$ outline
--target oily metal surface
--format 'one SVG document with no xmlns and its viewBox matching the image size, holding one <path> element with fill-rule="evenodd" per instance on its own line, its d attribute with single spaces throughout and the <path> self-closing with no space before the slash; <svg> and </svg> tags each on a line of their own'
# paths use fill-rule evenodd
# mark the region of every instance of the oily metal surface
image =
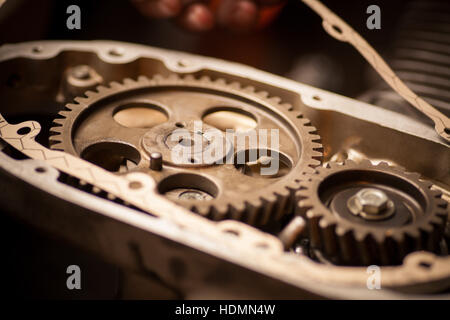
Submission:
<svg viewBox="0 0 450 320">
<path fill-rule="evenodd" d="M 431 190 L 432 183 L 419 179 L 419 174 L 406 172 L 401 168 L 390 166 L 384 162 L 374 166 L 368 159 L 358 164 L 349 160 L 343 164 L 329 163 L 329 167 L 321 167 L 306 181 L 302 183 L 302 188 L 297 194 L 300 200 L 299 207 L 306 218 L 309 237 L 313 247 L 318 248 L 338 263 L 345 264 L 380 264 L 384 265 L 400 263 L 408 253 L 419 250 L 438 251 L 439 245 L 447 218 L 447 202 L 441 198 L 442 193 L 436 190 Z M 347 207 L 347 200 L 362 188 L 374 188 L 385 191 L 395 204 L 395 213 L 386 219 L 378 221 L 364 219 L 353 215 Z"/>
<path fill-rule="evenodd" d="M 228 77 L 261 85 L 261 81 L 286 91 L 297 92 L 308 105 L 300 109 L 310 116 L 326 138 L 327 158 L 342 148 L 348 147 L 376 158 L 384 158 L 400 163 L 441 181 L 448 181 L 448 148 L 434 138 L 434 131 L 398 115 L 358 101 L 343 97 L 243 66 L 213 59 L 142 46 L 115 42 L 36 42 L 2 47 L 1 55 L 5 71 L 13 71 L 15 57 L 21 57 L 24 61 L 19 69 L 23 72 L 32 66 L 31 74 L 40 70 L 50 70 L 58 72 L 63 57 L 69 57 L 89 64 L 88 58 L 105 63 L 101 66 L 102 76 L 117 76 L 117 80 L 124 77 L 168 69 L 177 72 L 194 72 L 205 69 L 207 74 L 215 72 Z M 107 256 L 121 255 L 121 261 L 128 265 L 133 264 L 125 244 L 134 241 L 140 243 L 147 250 L 142 250 L 144 260 L 149 264 L 154 260 L 155 247 L 148 246 L 148 242 L 135 237 L 137 231 L 154 232 L 164 237 L 176 237 L 176 242 L 187 243 L 203 254 L 207 253 L 271 276 L 279 280 L 316 292 L 320 291 L 324 296 L 366 298 L 408 297 L 387 289 L 394 288 L 408 292 L 433 292 L 448 287 L 450 278 L 449 257 L 441 257 L 428 252 L 415 252 L 408 255 L 401 266 L 382 267 L 382 290 L 369 291 L 366 287 L 367 276 L 366 267 L 359 268 L 319 264 L 304 256 L 299 256 L 280 251 L 255 250 L 254 244 L 263 239 L 241 236 L 253 229 L 245 225 L 216 224 L 198 225 L 189 218 L 177 219 L 177 215 L 163 214 L 176 209 L 165 200 L 165 206 L 153 207 L 159 215 L 161 224 L 153 229 L 149 228 L 150 220 L 156 219 L 141 213 L 134 213 L 125 207 L 119 212 L 109 209 L 110 202 L 87 194 L 80 198 L 78 190 L 65 188 L 57 204 L 67 198 L 81 207 L 91 204 L 86 197 L 95 199 L 98 204 L 95 210 L 101 215 L 117 223 L 118 227 L 108 230 L 99 227 L 88 234 L 101 238 L 95 244 L 98 252 Z M 68 239 L 73 239 L 89 248 L 93 248 L 80 233 L 84 228 L 76 221 L 93 222 L 92 215 L 79 214 L 75 206 L 71 211 L 54 212 L 49 216 L 38 213 L 42 224 L 58 231 L 62 230 L 54 223 L 58 219 L 67 224 L 72 214 L 78 213 L 77 219 L 60 235 Z M 11 106 L 10 110 L 25 110 L 24 97 L 33 101 L 31 111 L 36 109 L 36 105 L 49 105 L 49 100 L 56 95 L 47 91 L 42 94 L 29 88 L 24 95 L 24 88 L 20 88 L 20 94 L 4 95 L 5 106 Z M 27 138 L 14 134 L 7 141 L 33 158 L 41 159 L 39 150 L 48 155 L 53 153 L 38 143 L 30 144 Z M 17 161 L 9 165 L 2 157 L 1 166 L 23 181 L 30 181 L 36 177 L 23 169 L 24 165 Z M 195 242 L 204 231 L 219 228 L 223 231 L 232 228 L 239 231 L 240 237 L 205 238 Z M 124 57 L 111 57 L 107 54 L 111 48 L 119 46 L 124 49 Z M 55 190 L 54 185 L 38 182 L 35 186 L 51 194 Z M 69 169 L 50 157 L 44 162 L 63 170 Z M 190 66 L 182 70 L 176 63 L 182 58 L 190 59 Z M 189 270 L 207 271 L 208 267 L 202 262 L 195 266 L 189 266 Z M 162 274 L 170 269 L 165 263 L 152 266 Z M 27 221 L 36 222 L 36 216 L 22 215 Z M 35 46 L 41 46 L 42 50 L 38 55 L 31 49 Z M 163 200 L 156 193 L 151 198 L 158 203 Z M 107 184 L 96 181 L 97 185 L 109 191 Z M 72 171 L 85 179 L 90 180 L 83 172 Z M 180 226 L 176 232 L 162 227 Z M 122 195 L 133 202 L 133 193 Z M 427 150 L 430 152 L 420 152 L 411 157 L 416 150 Z M 185 255 L 185 261 L 188 265 L 192 258 Z M 23 202 L 14 202 L 9 205 L 18 205 Z M 42 200 L 43 208 L 49 204 Z M 20 144 L 20 140 L 26 142 L 25 146 Z M 386 147 L 385 139 L 391 142 Z M 388 138 L 379 140 L 380 135 Z M 162 69 L 161 60 L 166 65 Z M 15 126 L 16 131 L 23 126 Z M 363 140 L 356 140 L 352 138 L 359 137 Z M 320 101 L 314 98 L 318 94 Z M 255 284 L 260 289 L 258 280 Z M 290 97 L 285 95 L 283 101 Z M 431 266 L 425 269 L 424 264 Z"/>
<path fill-rule="evenodd" d="M 321 144 L 313 126 L 288 104 L 281 104 L 279 98 L 271 97 L 265 92 L 258 92 L 252 87 L 243 87 L 236 83 L 226 83 L 223 79 L 215 80 L 205 77 L 199 79 L 189 76 L 182 78 L 175 76 L 168 77 L 156 76 L 151 79 L 142 77 L 138 81 L 126 80 L 123 84 L 113 83 L 109 89 L 99 87 L 97 92 L 87 92 L 87 98 L 76 98 L 77 103 L 67 105 L 67 110 L 60 112 L 52 131 L 56 134 L 50 137 L 53 149 L 60 150 L 85 158 L 85 150 L 90 150 L 100 143 L 108 145 L 98 153 L 105 154 L 106 149 L 114 149 L 135 164 L 130 166 L 128 160 L 124 170 L 138 171 L 152 176 L 158 185 L 159 191 L 185 207 L 215 220 L 231 218 L 257 225 L 263 225 L 279 219 L 293 208 L 293 193 L 304 173 L 312 172 L 312 168 L 320 164 Z M 269 179 L 249 174 L 241 170 L 233 163 L 217 163 L 215 158 L 213 165 L 202 163 L 195 152 L 190 163 L 176 164 L 172 158 L 172 144 L 197 141 L 195 137 L 171 143 L 171 135 L 181 128 L 198 137 L 202 142 L 208 129 L 217 129 L 206 123 L 218 124 L 210 119 L 215 115 L 222 118 L 224 112 L 236 114 L 230 119 L 238 121 L 230 129 L 245 140 L 248 130 L 241 130 L 255 124 L 253 131 L 260 142 L 260 129 L 265 133 L 276 130 L 278 134 L 279 148 L 275 151 L 284 157 L 280 160 L 282 174 Z M 167 121 L 148 127 L 124 126 L 113 119 L 117 109 L 124 110 L 128 106 L 135 108 L 146 106 L 166 116 Z M 227 158 L 233 159 L 237 154 L 249 150 L 249 143 L 239 144 L 232 138 L 223 142 Z M 162 153 L 164 165 L 162 170 L 149 170 L 149 155 L 152 151 Z M 263 145 L 259 144 L 258 148 L 271 150 L 271 139 Z M 202 132 L 196 132 L 195 125 L 200 124 Z M 284 168 L 282 159 L 289 163 Z M 248 121 L 242 122 L 244 116 Z M 208 141 L 202 143 L 201 149 Z M 227 149 L 232 149 L 231 155 Z"/>
</svg>

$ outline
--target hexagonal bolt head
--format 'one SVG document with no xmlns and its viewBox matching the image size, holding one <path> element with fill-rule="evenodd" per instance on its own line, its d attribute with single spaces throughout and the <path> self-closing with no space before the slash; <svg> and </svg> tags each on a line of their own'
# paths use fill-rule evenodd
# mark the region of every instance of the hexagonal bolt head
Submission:
<svg viewBox="0 0 450 320">
<path fill-rule="evenodd" d="M 388 205 L 389 199 L 386 194 L 382 191 L 374 188 L 366 188 L 359 191 L 355 196 L 355 205 L 358 206 L 361 211 L 368 214 L 375 215 L 379 214 L 386 210 Z"/>
</svg>

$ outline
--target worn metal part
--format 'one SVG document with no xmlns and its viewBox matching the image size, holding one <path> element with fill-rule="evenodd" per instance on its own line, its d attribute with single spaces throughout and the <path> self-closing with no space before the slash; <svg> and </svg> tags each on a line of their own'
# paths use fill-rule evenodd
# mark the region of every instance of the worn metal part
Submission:
<svg viewBox="0 0 450 320">
<path fill-rule="evenodd" d="M 197 79 L 192 76 L 180 77 L 173 75 L 167 78 L 158 75 L 150 79 L 142 77 L 137 81 L 126 79 L 123 84 L 113 83 L 109 88 L 99 87 L 97 92 L 86 92 L 87 97 L 79 97 L 75 99 L 77 103 L 66 105 L 66 110 L 59 112 L 60 117 L 54 120 L 55 126 L 50 129 L 55 134 L 50 136 L 51 148 L 79 156 L 103 167 L 119 171 L 118 166 L 124 158 L 137 164 L 133 170 L 149 174 L 154 178 L 160 193 L 169 195 L 170 199 L 191 210 L 214 220 L 233 219 L 241 220 L 253 225 L 264 225 L 280 219 L 293 208 L 294 194 L 303 175 L 311 172 L 320 163 L 322 147 L 310 121 L 288 104 L 281 104 L 279 98 L 270 96 L 266 91 L 257 92 L 253 87 L 242 87 L 237 83 L 226 83 L 224 79 L 212 80 L 207 77 Z M 280 155 L 280 169 L 271 180 L 236 170 L 240 154 L 254 149 L 259 155 L 263 149 Z M 163 123 L 142 127 L 125 127 L 116 122 L 112 114 L 130 108 L 154 108 L 167 114 L 167 120 Z M 257 123 L 252 131 L 238 131 L 235 137 L 228 138 L 223 131 L 235 128 L 223 128 L 221 132 L 205 123 L 204 117 L 225 112 L 249 117 Z M 161 153 L 165 164 L 162 171 L 148 171 L 150 156 L 153 152 Z M 211 152 L 210 134 L 209 129 L 218 131 L 220 141 L 214 157 L 205 161 L 205 156 Z M 279 145 L 273 151 L 272 141 L 263 142 L 259 131 L 266 133 L 270 130 L 277 130 Z M 174 159 L 176 147 L 188 148 L 186 161 L 179 163 Z M 251 146 L 247 140 L 253 135 L 258 141 L 258 146 Z M 186 131 L 180 141 L 181 129 Z M 110 163 L 117 158 L 116 166 Z M 283 159 L 288 164 L 283 168 Z M 248 156 L 244 160 L 250 164 Z M 237 139 L 245 142 L 238 144 Z M 174 134 L 176 139 L 170 139 Z"/>
<path fill-rule="evenodd" d="M 348 199 L 347 203 L 347 207 L 353 214 L 357 216 L 359 215 L 365 219 L 370 220 L 382 220 L 387 218 L 391 216 L 395 213 L 395 206 L 392 200 L 381 190 L 373 188 L 364 188 Z"/>
<path fill-rule="evenodd" d="M 415 173 L 406 173 L 403 169 L 383 163 L 374 166 L 367 160 L 359 164 L 348 160 L 343 164 L 329 163 L 327 167 L 318 168 L 315 174 L 302 183 L 302 190 L 298 191 L 299 202 L 299 210 L 305 217 L 312 246 L 321 250 L 336 263 L 355 265 L 363 265 L 376 264 L 380 265 L 399 264 L 408 253 L 419 250 L 438 252 L 447 218 L 447 202 L 441 198 L 441 192 L 431 189 L 432 183 L 419 179 L 420 175 Z M 361 216 L 355 215 L 348 203 L 354 199 L 363 203 L 358 209 L 366 213 Z M 378 214 L 383 214 L 383 219 L 374 219 Z M 380 209 L 386 210 L 387 216 Z M 389 200 L 392 204 L 389 208 Z M 372 197 L 368 197 L 369 192 Z M 379 207 L 384 204 L 384 208 Z"/>
<path fill-rule="evenodd" d="M 381 290 L 367 290 L 366 283 L 368 275 L 365 267 L 351 267 L 317 263 L 307 256 L 283 251 L 281 241 L 266 233 L 236 221 L 212 222 L 191 213 L 155 193 L 150 198 L 160 204 L 160 208 L 152 207 L 159 218 L 129 208 L 65 185 L 54 178 L 44 179 L 45 174 L 33 174 L 36 164 L 14 160 L 5 153 L 0 153 L 1 181 L 9 185 L 0 196 L 2 205 L 15 215 L 39 228 L 56 234 L 125 267 L 146 274 L 149 269 L 189 297 L 236 297 L 285 297 L 386 298 L 431 297 L 425 293 L 442 292 L 450 287 L 450 257 L 419 251 L 408 254 L 400 266 L 381 266 Z M 377 107 L 311 87 L 244 66 L 219 60 L 137 45 L 104 41 L 84 42 L 34 42 L 0 47 L 0 102 L 2 114 L 12 123 L 20 123 L 36 115 L 52 117 L 66 101 L 59 93 L 64 72 L 75 65 L 86 64 L 94 67 L 105 83 L 146 75 L 184 73 L 236 81 L 272 92 L 307 116 L 318 129 L 323 139 L 325 162 L 335 157 L 356 159 L 367 158 L 405 166 L 407 170 L 419 172 L 435 183 L 435 187 L 448 194 L 450 179 L 449 170 L 450 148 L 437 138 L 432 128 L 403 116 Z M 109 54 L 115 48 L 120 48 L 121 56 Z M 54 152 L 37 143 L 32 145 L 48 152 Z M 103 170 L 113 180 L 120 177 Z M 58 173 L 44 161 L 49 170 L 53 175 Z M 37 140 L 46 143 L 40 134 Z M 167 211 L 177 212 L 173 214 L 163 214 Z"/>
<path fill-rule="evenodd" d="M 386 82 L 393 89 L 413 106 L 429 118 L 434 122 L 436 133 L 449 143 L 450 141 L 450 119 L 444 114 L 413 92 L 394 72 L 378 53 L 353 29 L 339 17 L 331 11 L 318 0 L 301 0 L 319 15 L 323 20 L 323 27 L 331 36 L 340 41 L 344 41 L 349 43 L 356 48 Z"/>
</svg>

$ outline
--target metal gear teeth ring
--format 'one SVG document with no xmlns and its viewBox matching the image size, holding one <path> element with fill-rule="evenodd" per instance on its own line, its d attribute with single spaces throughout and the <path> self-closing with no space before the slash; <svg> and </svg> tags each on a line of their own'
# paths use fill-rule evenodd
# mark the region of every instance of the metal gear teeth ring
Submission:
<svg viewBox="0 0 450 320">
<path fill-rule="evenodd" d="M 219 196 L 211 200 L 205 201 L 192 201 L 180 204 L 201 215 L 214 220 L 233 219 L 242 221 L 254 225 L 265 225 L 274 221 L 278 221 L 288 212 L 292 212 L 295 206 L 295 193 L 306 173 L 312 173 L 315 167 L 321 165 L 322 153 L 322 146 L 320 142 L 320 136 L 316 134 L 316 129 L 297 109 L 286 103 L 281 103 L 281 99 L 277 97 L 271 97 L 266 91 L 257 91 L 251 86 L 242 87 L 238 82 L 229 83 L 222 79 L 213 80 L 205 75 L 199 79 L 189 75 L 182 77 L 173 74 L 168 77 L 157 75 L 150 79 L 144 76 L 139 77 L 137 81 L 126 79 L 122 83 L 112 82 L 109 87 L 99 86 L 96 91 L 87 91 L 84 97 L 75 97 L 75 103 L 67 104 L 65 109 L 59 112 L 59 117 L 54 120 L 54 126 L 51 130 L 50 143 L 52 149 L 64 151 L 75 155 L 80 156 L 75 150 L 72 140 L 73 129 L 76 123 L 83 119 L 89 107 L 107 99 L 109 100 L 135 92 L 143 92 L 148 89 L 153 90 L 160 88 L 190 88 L 232 96 L 238 97 L 278 112 L 290 122 L 300 140 L 299 147 L 299 157 L 295 165 L 287 175 L 259 190 L 252 189 L 246 193 L 232 198 Z"/>
<path fill-rule="evenodd" d="M 408 253 L 419 250 L 424 250 L 437 252 L 447 218 L 447 202 L 441 198 L 441 192 L 431 189 L 432 183 L 419 179 L 420 174 L 405 172 L 402 168 L 391 166 L 382 162 L 374 166 L 368 159 L 358 163 L 348 160 L 343 163 L 330 163 L 325 167 L 319 167 L 309 178 L 301 183 L 301 188 L 297 193 L 298 204 L 297 213 L 306 218 L 307 232 L 312 247 L 320 251 L 331 263 L 349 265 L 368 265 L 372 264 L 389 265 L 400 264 Z M 374 187 L 386 190 L 396 197 L 395 192 L 399 191 L 406 195 L 404 206 L 399 201 L 399 209 L 405 207 L 411 210 L 412 204 L 408 202 L 407 197 L 414 198 L 421 212 L 405 221 L 399 222 L 399 212 L 384 220 L 378 221 L 371 221 L 365 220 L 361 217 L 356 217 L 344 206 L 346 202 L 338 197 L 353 188 L 366 188 Z"/>
</svg>

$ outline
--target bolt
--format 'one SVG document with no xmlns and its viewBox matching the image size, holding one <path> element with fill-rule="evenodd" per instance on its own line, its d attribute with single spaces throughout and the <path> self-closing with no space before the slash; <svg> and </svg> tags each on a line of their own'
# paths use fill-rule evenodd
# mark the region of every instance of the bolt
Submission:
<svg viewBox="0 0 450 320">
<path fill-rule="evenodd" d="M 90 78 L 91 76 L 90 67 L 86 65 L 80 65 L 75 67 L 74 67 L 72 71 L 72 76 L 77 79 L 80 80 L 86 80 Z"/>
<path fill-rule="evenodd" d="M 158 171 L 162 170 L 163 158 L 161 153 L 159 152 L 152 152 L 150 155 L 150 169 L 153 170 Z"/>
<path fill-rule="evenodd" d="M 355 204 L 360 207 L 362 211 L 368 214 L 376 215 L 380 213 L 387 208 L 388 198 L 386 194 L 382 191 L 377 189 L 371 188 L 366 188 L 359 191 L 356 195 L 356 200 Z"/>
<path fill-rule="evenodd" d="M 348 208 L 353 214 L 361 216 L 366 219 L 382 219 L 386 218 L 390 216 L 394 213 L 394 204 L 383 191 L 378 189 L 372 188 L 365 188 L 357 192 L 354 196 L 350 198 L 347 204 Z"/>
<path fill-rule="evenodd" d="M 179 195 L 179 199 L 184 200 L 205 200 L 205 196 L 200 192 L 192 190 L 188 191 L 185 191 L 180 194 Z"/>
</svg>

